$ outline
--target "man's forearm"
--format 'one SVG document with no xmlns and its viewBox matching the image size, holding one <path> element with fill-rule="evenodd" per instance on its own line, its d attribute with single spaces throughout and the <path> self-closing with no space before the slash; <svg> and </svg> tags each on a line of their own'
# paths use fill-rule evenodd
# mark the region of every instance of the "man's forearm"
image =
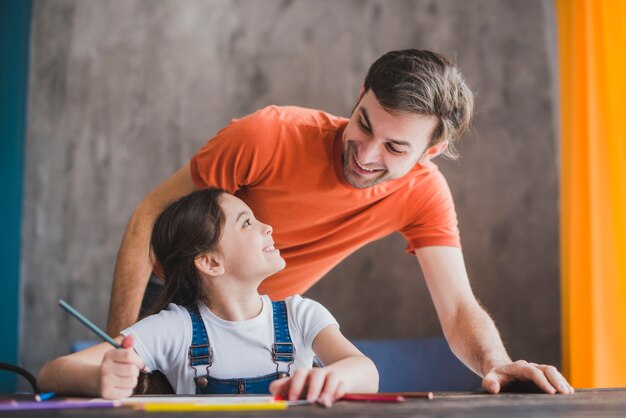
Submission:
<svg viewBox="0 0 626 418">
<path fill-rule="evenodd" d="M 474 372 L 483 377 L 495 366 L 512 362 L 505 349 L 499 333 L 493 321 L 489 315 L 479 304 L 475 303 L 459 308 L 455 319 L 443 329 L 452 351 Z"/>
<path fill-rule="evenodd" d="M 132 324 L 137 320 L 142 300 L 152 269 L 149 252 L 149 242 L 152 226 L 157 215 L 165 205 L 175 199 L 192 192 L 195 188 L 190 171 L 190 164 L 186 163 L 175 173 L 158 186 L 147 196 L 143 200 L 134 212 L 125 232 L 117 259 L 114 276 L 107 329 L 107 333 L 113 337 L 118 336 L 120 331 Z"/>
<path fill-rule="evenodd" d="M 522 360 L 512 362 L 505 349 L 496 326 L 486 311 L 480 306 L 472 292 L 460 249 L 452 247 L 439 247 L 435 246 L 416 249 L 416 255 L 421 266 L 446 338 L 452 350 L 463 363 L 483 378 L 483 388 L 490 393 L 498 393 L 505 387 L 515 381 L 530 381 L 547 393 L 573 393 L 573 389 L 557 369 L 549 365 L 532 363 Z"/>
<path fill-rule="evenodd" d="M 153 211 L 143 208 L 138 208 L 133 215 L 126 229 L 118 255 L 116 263 L 107 326 L 107 333 L 112 337 L 118 336 L 122 330 L 134 323 L 137 319 L 146 286 L 152 270 L 149 254 L 149 239 L 151 227 L 154 218 Z"/>
</svg>

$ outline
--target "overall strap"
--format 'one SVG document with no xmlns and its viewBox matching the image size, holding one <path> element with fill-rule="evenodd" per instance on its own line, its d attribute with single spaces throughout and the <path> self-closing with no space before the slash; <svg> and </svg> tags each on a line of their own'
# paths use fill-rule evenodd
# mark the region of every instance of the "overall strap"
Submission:
<svg viewBox="0 0 626 418">
<path fill-rule="evenodd" d="M 276 366 L 277 373 L 282 376 L 289 376 L 290 368 L 294 361 L 295 348 L 290 336 L 288 324 L 288 317 L 286 305 L 284 301 L 272 302 L 274 329 L 274 339 L 275 341 L 272 347 L 272 359 Z M 287 363 L 287 372 L 279 372 L 279 362 Z"/>
<path fill-rule="evenodd" d="M 208 339 L 206 329 L 197 305 L 194 305 L 186 308 L 191 318 L 192 326 L 192 344 L 189 348 L 188 355 L 190 361 L 190 365 L 194 370 L 194 379 L 197 386 L 205 387 L 208 383 L 207 377 L 209 373 L 208 370 L 213 363 L 213 351 Z M 196 366 L 200 365 L 206 365 L 206 375 L 198 377 Z"/>
</svg>

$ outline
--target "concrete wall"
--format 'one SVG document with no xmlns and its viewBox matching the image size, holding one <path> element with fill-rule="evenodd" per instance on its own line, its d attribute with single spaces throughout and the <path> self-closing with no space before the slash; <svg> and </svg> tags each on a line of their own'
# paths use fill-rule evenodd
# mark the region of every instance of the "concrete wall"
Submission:
<svg viewBox="0 0 626 418">
<path fill-rule="evenodd" d="M 550 1 L 330 1 L 178 1 L 120 0 L 106 1 L 47 0 L 34 2 L 25 196 L 23 224 L 22 363 L 34 371 L 48 358 L 65 353 L 71 341 L 92 336 L 55 306 L 58 298 L 65 298 L 101 326 L 105 324 L 115 257 L 124 229 L 133 208 L 145 194 L 184 163 L 205 141 L 230 120 L 269 104 L 297 104 L 348 116 L 369 63 L 388 50 L 412 47 L 438 50 L 458 62 L 477 95 L 478 110 L 473 131 L 467 134 L 460 148 L 463 158 L 458 162 L 439 161 L 456 199 L 466 260 L 475 293 L 495 318 L 513 356 L 559 364 L 558 234 L 557 181 L 552 65 L 554 52 L 552 8 Z M 334 270 L 308 294 L 329 306 L 349 338 L 410 338 L 442 335 L 415 257 L 405 255 L 402 237 L 394 236 L 366 247 Z"/>
</svg>

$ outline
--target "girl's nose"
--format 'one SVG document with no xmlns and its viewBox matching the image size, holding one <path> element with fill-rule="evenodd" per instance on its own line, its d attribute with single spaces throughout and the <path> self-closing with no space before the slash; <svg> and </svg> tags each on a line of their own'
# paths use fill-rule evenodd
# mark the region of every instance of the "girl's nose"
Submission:
<svg viewBox="0 0 626 418">
<path fill-rule="evenodd" d="M 272 227 L 270 225 L 264 224 L 264 231 L 265 235 L 272 235 L 273 231 Z"/>
</svg>

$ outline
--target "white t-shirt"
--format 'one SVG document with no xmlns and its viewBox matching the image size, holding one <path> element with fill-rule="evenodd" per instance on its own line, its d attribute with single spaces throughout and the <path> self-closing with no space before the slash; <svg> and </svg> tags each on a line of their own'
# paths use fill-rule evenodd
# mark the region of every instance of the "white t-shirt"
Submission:
<svg viewBox="0 0 626 418">
<path fill-rule="evenodd" d="M 207 308 L 205 304 L 200 303 L 199 308 L 213 352 L 213 364 L 209 369 L 210 376 L 223 379 L 256 377 L 276 372 L 276 365 L 272 362 L 271 347 L 274 342 L 273 312 L 269 296 L 262 296 L 263 309 L 257 317 L 243 321 L 229 321 L 219 318 Z M 186 308 L 171 303 L 167 309 L 146 318 L 121 332 L 125 336 L 132 334 L 136 336 L 135 350 L 150 370 L 160 370 L 168 379 L 177 394 L 195 394 L 194 370 L 189 365 L 188 350 L 192 342 L 192 325 L 190 316 Z M 317 302 L 297 295 L 285 299 L 288 315 L 289 332 L 295 349 L 295 362 L 291 366 L 291 373 L 300 368 L 311 368 L 314 353 L 312 347 L 314 339 L 321 330 L 330 325 L 338 325 L 335 319 L 326 308 Z M 206 375 L 206 366 L 197 366 L 199 376 Z M 286 370 L 286 364 L 282 362 L 280 371 Z"/>
</svg>

